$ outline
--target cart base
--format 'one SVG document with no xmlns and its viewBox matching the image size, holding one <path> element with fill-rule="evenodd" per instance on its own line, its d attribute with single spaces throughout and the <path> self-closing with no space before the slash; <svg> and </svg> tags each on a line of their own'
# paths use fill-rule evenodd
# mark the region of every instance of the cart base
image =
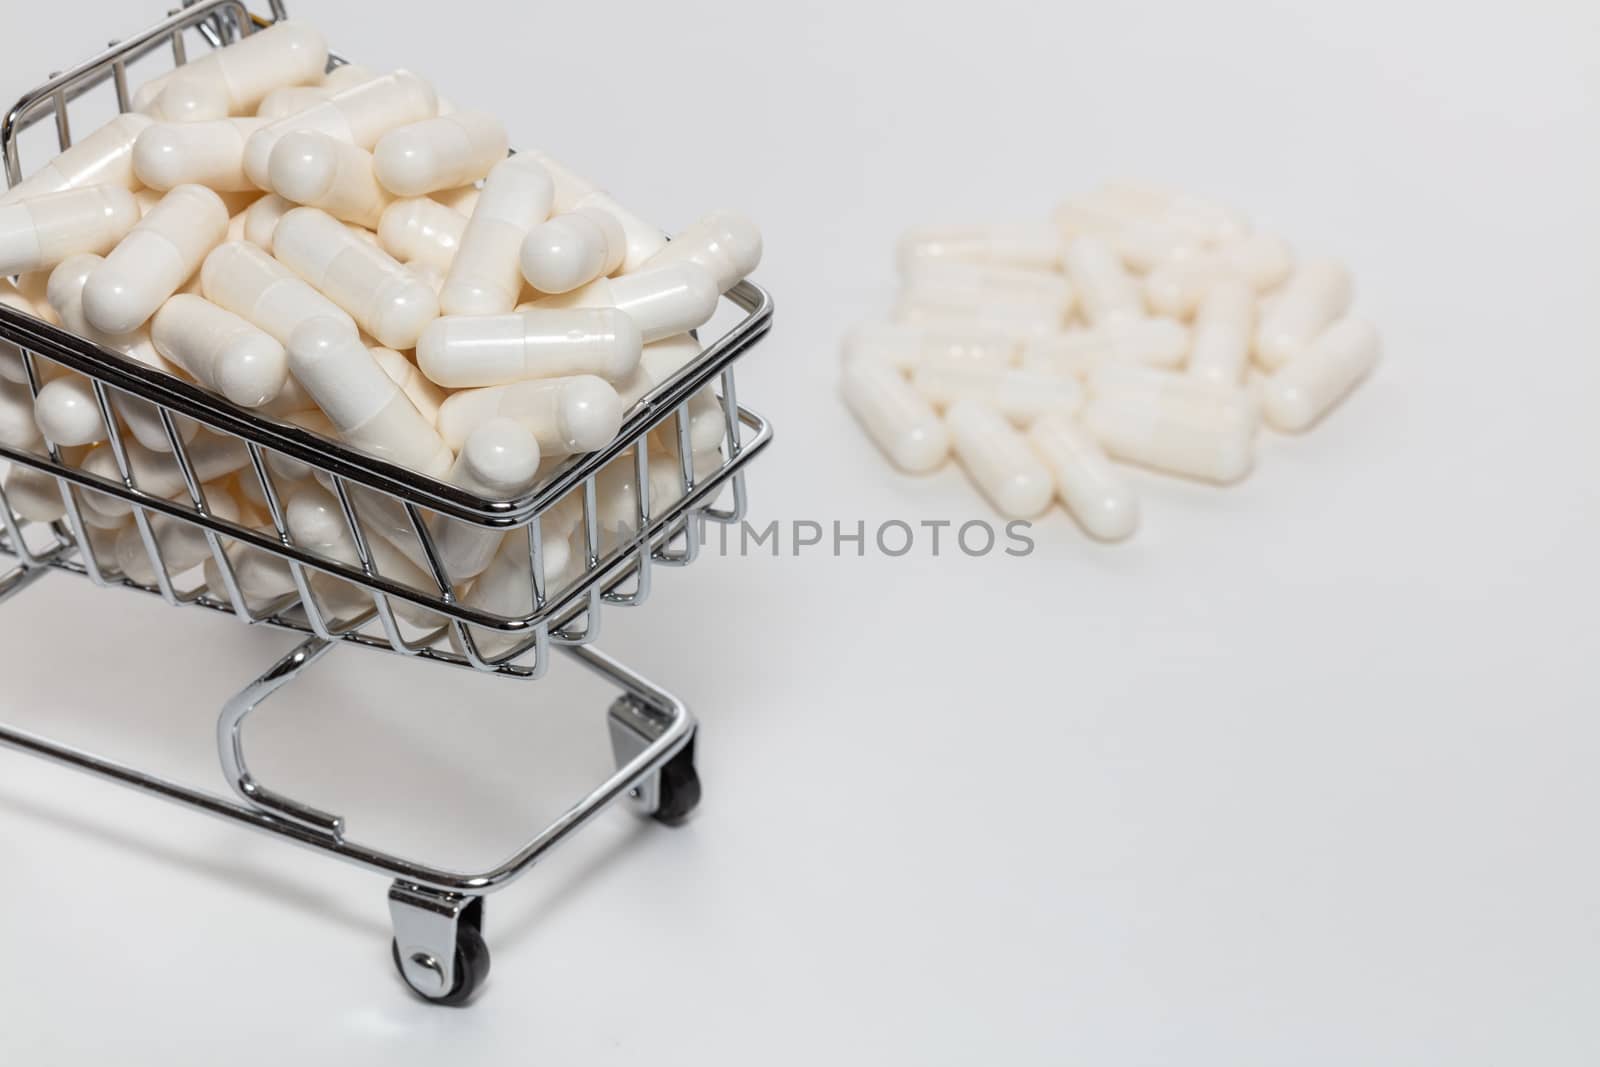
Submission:
<svg viewBox="0 0 1600 1067">
<path fill-rule="evenodd" d="M 322 658 L 332 645 L 315 637 L 302 643 L 228 702 L 219 717 L 218 732 L 223 769 L 240 802 L 190 787 L 12 728 L 0 726 L 0 745 L 28 753 L 325 853 L 393 879 L 388 899 L 394 932 L 391 955 L 404 982 L 421 998 L 440 1005 L 463 1005 L 480 989 L 490 970 L 490 956 L 483 934 L 484 896 L 514 882 L 558 844 L 613 803 L 625 798 L 638 813 L 668 824 L 681 824 L 700 799 L 700 783 L 694 761 L 695 720 L 681 701 L 591 646 L 563 648 L 564 652 L 623 690 L 608 711 L 616 772 L 511 857 L 488 871 L 470 875 L 424 865 L 349 840 L 344 819 L 262 787 L 250 774 L 244 759 L 241 727 L 246 717 L 282 686 Z"/>
</svg>

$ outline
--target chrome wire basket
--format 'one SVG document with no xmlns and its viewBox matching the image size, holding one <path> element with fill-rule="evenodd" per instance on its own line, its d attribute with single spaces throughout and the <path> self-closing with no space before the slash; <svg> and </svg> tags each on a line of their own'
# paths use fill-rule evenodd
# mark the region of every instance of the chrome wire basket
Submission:
<svg viewBox="0 0 1600 1067">
<path fill-rule="evenodd" d="M 306 640 L 227 703 L 217 724 L 219 756 L 235 802 L 1 726 L 0 742 L 297 842 L 390 876 L 396 963 L 409 986 L 433 1002 L 463 1003 L 481 983 L 489 962 L 481 932 L 483 895 L 516 879 L 553 846 L 619 798 L 666 822 L 681 821 L 700 796 L 693 760 L 694 719 L 680 700 L 593 647 L 605 609 L 644 604 L 656 566 L 683 567 L 696 561 L 705 523 L 738 523 L 746 506 L 744 466 L 772 440 L 768 423 L 736 400 L 733 364 L 769 330 L 774 310 L 768 293 L 746 280 L 725 294 L 734 320 L 694 359 L 640 400 L 609 447 L 565 461 L 533 489 L 513 499 L 490 499 L 379 460 L 291 424 L 234 407 L 208 392 L 12 307 L 0 305 L 0 349 L 11 345 L 35 396 L 49 375 L 73 371 L 89 380 L 115 473 L 86 469 L 80 454 L 43 439 L 33 449 L 0 445 L 0 456 L 60 494 L 59 515 L 24 519 L 0 489 L 0 552 L 16 561 L 0 578 L 0 601 L 11 598 L 51 572 L 78 573 L 99 586 L 118 587 L 306 635 Z M 357 844 L 347 837 L 343 819 L 265 788 L 248 772 L 241 724 L 254 707 L 340 643 L 518 680 L 538 679 L 558 649 L 622 690 L 608 714 L 617 771 L 505 862 L 476 875 L 437 869 Z M 130 109 L 129 71 L 159 53 L 181 66 L 193 51 L 224 45 L 286 15 L 275 1 L 268 17 L 252 15 L 242 0 L 201 0 L 34 89 L 5 114 L 0 136 L 9 185 L 28 174 L 20 141 L 26 131 L 52 123 L 58 150 L 73 144 L 73 115 L 113 94 L 117 113 Z M 437 549 L 434 531 L 449 521 L 505 533 L 502 551 L 526 552 L 526 610 L 498 613 L 473 606 Z M 336 498 L 355 558 L 341 558 L 297 544 L 285 515 L 284 490 L 292 473 L 297 484 L 311 476 Z M 208 503 L 203 452 L 222 461 L 271 522 L 249 525 L 220 516 Z M 236 567 L 251 552 L 287 567 L 294 588 L 266 602 L 252 602 L 241 587 Z M 118 562 L 93 519 L 110 499 L 130 515 L 146 559 Z M 207 564 L 176 573 L 163 554 L 163 539 L 180 527 L 204 537 Z M 167 448 L 155 452 L 118 436 L 118 415 L 131 403 L 158 422 Z M 605 530 L 598 501 L 603 476 L 632 486 L 628 524 Z M 691 448 L 691 422 L 720 417 L 723 439 L 711 464 Z M 404 540 L 417 567 L 387 574 L 373 548 L 378 537 Z M 569 537 L 570 565 L 545 568 L 550 536 Z"/>
</svg>

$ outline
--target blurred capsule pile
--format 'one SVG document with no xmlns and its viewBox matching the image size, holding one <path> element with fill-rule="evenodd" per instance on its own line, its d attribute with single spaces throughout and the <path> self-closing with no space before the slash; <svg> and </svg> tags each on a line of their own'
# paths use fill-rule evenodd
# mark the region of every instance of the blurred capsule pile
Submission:
<svg viewBox="0 0 1600 1067">
<path fill-rule="evenodd" d="M 1354 287 L 1347 267 L 1329 258 L 1298 258 L 1280 236 L 1253 231 L 1247 219 L 1228 207 L 1184 192 L 1120 181 L 1063 202 L 1049 223 L 919 228 L 904 234 L 897 251 L 902 290 L 891 322 L 860 325 L 844 339 L 841 394 L 865 430 L 893 464 L 909 474 L 937 471 L 952 453 L 990 503 L 1007 518 L 1036 518 L 1058 500 L 1092 537 L 1113 542 L 1132 536 L 1139 522 L 1138 498 L 1116 467 L 1121 462 L 1218 485 L 1236 484 L 1253 470 L 1260 427 L 1291 435 L 1311 429 L 1374 369 L 1381 349 L 1374 326 L 1350 314 Z"/>
</svg>

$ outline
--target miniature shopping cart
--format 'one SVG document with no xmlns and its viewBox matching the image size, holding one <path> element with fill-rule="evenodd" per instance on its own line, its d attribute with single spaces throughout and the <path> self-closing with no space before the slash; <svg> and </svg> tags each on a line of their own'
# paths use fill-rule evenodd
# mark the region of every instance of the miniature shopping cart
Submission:
<svg viewBox="0 0 1600 1067">
<path fill-rule="evenodd" d="M 744 467 L 772 438 L 767 422 L 737 403 L 732 366 L 770 327 L 773 303 L 763 289 L 744 281 L 726 295 L 738 313 L 736 323 L 637 406 L 610 447 L 573 458 L 536 489 L 514 500 L 490 500 L 375 459 L 294 426 L 231 407 L 215 396 L 27 314 L 0 305 L 0 341 L 17 345 L 32 392 L 61 367 L 89 378 L 118 471 L 115 480 L 75 467 L 72 452 L 47 441 L 32 451 L 0 446 L 0 457 L 51 477 L 64 505 L 56 522 L 24 521 L 0 492 L 0 550 L 16 561 L 0 578 L 0 601 L 14 596 L 53 571 L 79 574 L 97 585 L 138 590 L 180 605 L 230 614 L 242 622 L 297 631 L 306 640 L 225 704 L 216 726 L 221 765 L 237 802 L 1 726 L 0 742 L 388 875 L 394 962 L 411 989 L 435 1003 L 463 1004 L 483 982 L 490 963 L 482 932 L 484 896 L 517 880 L 552 849 L 619 799 L 666 823 L 681 821 L 700 799 L 694 760 L 695 720 L 681 700 L 594 648 L 604 608 L 640 606 L 650 595 L 652 568 L 694 563 L 707 522 L 737 523 L 745 509 Z M 607 716 L 617 770 L 505 861 L 477 874 L 441 869 L 364 846 L 347 836 L 343 819 L 269 789 L 250 774 L 242 745 L 242 723 L 260 703 L 338 645 L 351 645 L 525 682 L 540 679 L 558 649 L 621 690 Z M 10 184 L 24 176 L 19 136 L 48 121 L 62 150 L 73 141 L 71 116 L 96 96 L 129 109 L 129 68 L 166 52 L 180 65 L 191 51 L 223 45 L 285 15 L 275 0 L 268 19 L 251 15 L 241 0 L 202 0 L 27 94 L 6 116 L 0 134 Z M 453 520 L 502 531 L 526 549 L 530 591 L 526 612 L 500 615 L 466 605 L 434 546 L 429 523 Z M 186 419 L 208 433 L 242 442 L 250 460 L 237 477 L 257 481 L 272 527 L 247 527 L 214 514 L 185 442 Z M 335 495 L 359 562 L 353 565 L 297 546 L 285 518 L 280 472 L 296 465 L 317 477 Z M 114 430 L 118 404 L 153 405 L 185 487 L 175 499 L 142 490 L 131 451 Z M 428 563 L 426 585 L 384 574 L 374 561 L 369 505 L 375 501 L 407 521 Z M 97 533 L 84 501 L 101 493 L 127 503 L 155 579 L 142 582 L 123 573 Z M 611 464 L 631 464 L 637 520 L 628 536 L 610 536 L 599 527 L 596 479 Z M 270 554 L 292 573 L 294 589 L 270 604 L 251 603 L 241 590 L 233 559 L 252 550 Z M 574 559 L 559 581 L 545 572 L 542 521 L 558 506 L 581 506 Z M 170 572 L 157 531 L 176 527 L 200 531 L 212 560 L 205 579 Z M 726 432 L 713 470 L 691 461 L 690 405 L 713 398 Z M 652 507 L 651 459 L 667 454 L 678 477 L 669 501 Z M 354 593 L 361 610 L 335 614 L 323 593 L 329 583 Z M 418 608 L 435 626 L 418 630 Z"/>
</svg>

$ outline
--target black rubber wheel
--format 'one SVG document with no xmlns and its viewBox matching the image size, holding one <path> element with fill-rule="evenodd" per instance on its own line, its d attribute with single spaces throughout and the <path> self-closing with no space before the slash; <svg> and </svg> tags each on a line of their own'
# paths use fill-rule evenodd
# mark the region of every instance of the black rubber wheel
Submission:
<svg viewBox="0 0 1600 1067">
<path fill-rule="evenodd" d="M 684 748 L 663 766 L 659 773 L 659 806 L 653 817 L 666 825 L 681 825 L 701 801 L 701 785 L 694 761 L 695 738 L 691 738 Z"/>
<path fill-rule="evenodd" d="M 429 1003 L 447 1006 L 460 1006 L 466 1004 L 484 984 L 490 971 L 491 962 L 489 950 L 481 932 L 475 927 L 463 922 L 458 927 L 455 966 L 455 980 L 451 992 L 441 997 L 427 996 L 416 990 L 407 979 L 403 968 L 397 941 L 391 940 L 391 955 L 396 968 L 406 986 Z"/>
</svg>

